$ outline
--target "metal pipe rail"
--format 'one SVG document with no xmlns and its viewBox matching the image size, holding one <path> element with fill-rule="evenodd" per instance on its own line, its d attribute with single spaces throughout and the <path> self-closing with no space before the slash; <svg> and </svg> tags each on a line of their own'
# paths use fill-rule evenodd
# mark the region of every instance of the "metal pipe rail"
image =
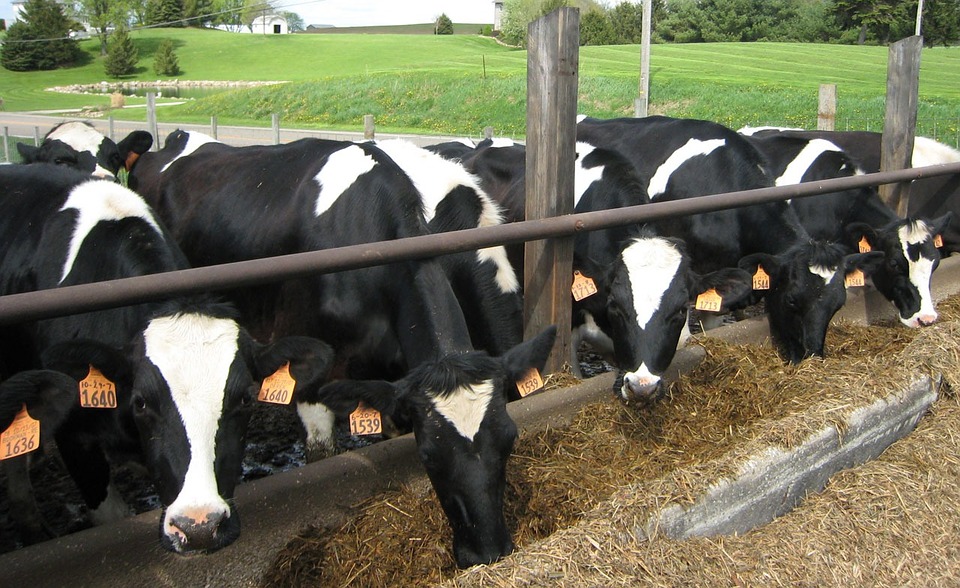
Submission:
<svg viewBox="0 0 960 588">
<path fill-rule="evenodd" d="M 180 295 L 229 289 L 303 277 L 312 274 L 348 270 L 532 240 L 568 236 L 580 232 L 659 220 L 668 217 L 700 213 L 857 188 L 960 173 L 960 162 L 783 186 L 703 196 L 676 201 L 663 202 L 472 229 L 349 246 L 115 280 L 34 291 L 0 297 L 0 325 L 104 309 Z"/>
</svg>

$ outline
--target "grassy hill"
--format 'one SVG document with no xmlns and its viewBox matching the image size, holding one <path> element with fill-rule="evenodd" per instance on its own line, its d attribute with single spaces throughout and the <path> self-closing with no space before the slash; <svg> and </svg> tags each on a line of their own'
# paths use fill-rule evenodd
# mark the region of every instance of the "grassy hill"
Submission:
<svg viewBox="0 0 960 588">
<path fill-rule="evenodd" d="M 134 80 L 156 80 L 151 68 L 154 53 L 162 38 L 174 40 L 184 80 L 283 80 L 289 83 L 265 88 L 234 90 L 160 110 L 160 121 L 203 123 L 216 114 L 221 124 L 269 124 L 271 113 L 279 113 L 284 127 L 361 129 L 363 114 L 374 114 L 379 131 L 479 136 L 484 126 L 493 126 L 499 135 L 522 136 L 525 132 L 526 52 L 497 44 L 493 39 L 468 35 L 446 36 L 391 34 L 251 35 L 192 29 L 151 29 L 132 33 L 141 58 Z M 886 47 L 759 43 L 722 43 L 652 46 L 650 112 L 714 120 L 735 127 L 745 124 L 772 124 L 811 127 L 815 124 L 818 86 L 822 83 L 838 84 L 840 127 L 878 129 L 883 117 L 887 55 Z M 579 83 L 581 113 L 605 117 L 632 115 L 639 70 L 639 46 L 581 47 Z M 109 106 L 108 96 L 51 93 L 44 88 L 72 83 L 92 84 L 105 79 L 96 41 L 84 41 L 85 63 L 72 69 L 47 72 L 16 73 L 0 69 L 0 94 L 8 111 Z M 939 135 L 960 133 L 960 47 L 924 49 L 921 68 L 920 119 L 937 121 Z M 110 115 L 122 119 L 144 119 L 144 109 L 111 110 Z"/>
</svg>

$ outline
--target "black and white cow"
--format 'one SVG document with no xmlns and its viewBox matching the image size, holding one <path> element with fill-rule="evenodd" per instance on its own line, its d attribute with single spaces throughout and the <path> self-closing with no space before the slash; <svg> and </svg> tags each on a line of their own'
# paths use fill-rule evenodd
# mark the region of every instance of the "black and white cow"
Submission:
<svg viewBox="0 0 960 588">
<path fill-rule="evenodd" d="M 951 222 L 942 230 L 943 245 L 940 249 L 946 256 L 960 251 L 960 175 L 919 178 L 911 183 L 908 212 L 911 217 L 932 219 L 948 213 L 952 214 Z M 739 132 L 759 137 L 772 134 L 780 134 L 808 139 L 824 139 L 839 147 L 853 159 L 864 173 L 874 173 L 880 171 L 882 133 L 866 131 L 813 131 L 797 129 L 784 129 L 773 127 L 745 127 Z M 960 151 L 930 138 L 919 136 L 915 138 L 911 167 L 919 167 L 960 162 Z"/>
<path fill-rule="evenodd" d="M 899 218 L 880 198 L 875 188 L 865 187 L 792 200 L 790 204 L 812 237 L 846 244 L 851 251 L 859 250 L 861 241 L 865 240 L 867 248 L 884 252 L 885 262 L 876 268 L 871 278 L 878 290 L 897 307 L 901 322 L 910 328 L 935 323 L 937 316 L 930 290 L 932 274 L 940 262 L 940 253 L 932 242 L 950 222 L 949 214 L 937 219 Z M 864 173 L 853 159 L 836 144 L 826 139 L 816 138 L 812 139 L 787 133 L 765 133 L 748 138 L 765 156 L 776 185 L 788 185 L 856 175 Z"/>
<path fill-rule="evenodd" d="M 131 178 L 141 190 L 149 181 L 160 184 L 143 192 L 156 194 L 156 207 L 193 263 L 203 265 L 397 239 L 430 233 L 424 204 L 436 203 L 436 220 L 449 196 L 467 196 L 472 203 L 464 217 L 475 224 L 485 217 L 481 200 L 455 188 L 438 167 L 435 179 L 439 187 L 417 188 L 430 178 L 414 173 L 417 183 L 377 144 L 305 139 L 282 145 L 235 148 L 219 144 L 204 144 L 185 156 L 166 147 L 192 144 L 186 136 L 167 143 L 162 151 L 145 155 L 132 169 Z M 306 334 L 328 341 L 347 364 L 345 374 L 356 379 L 390 379 L 453 354 L 473 382 L 492 379 L 491 363 L 476 357 L 464 313 L 439 259 L 427 259 L 312 276 L 271 287 L 233 293 L 250 329 L 268 339 L 283 334 Z M 461 452 L 468 450 L 445 436 L 437 442 L 417 433 L 420 456 L 426 467 L 460 475 L 459 460 L 496 460 L 502 447 L 476 443 L 467 459 Z M 297 409 L 306 429 L 308 448 L 332 447 L 335 414 L 323 403 L 298 400 Z M 487 483 L 466 488 L 471 499 L 460 501 L 466 521 L 486 516 L 473 510 L 475 504 L 498 504 L 493 495 L 504 482 L 501 471 Z M 484 546 L 482 562 L 503 556 L 502 546 L 480 528 L 467 527 L 473 542 Z M 460 396 L 461 411 L 483 416 L 491 402 L 489 394 Z M 481 419 L 477 437 L 502 437 L 503 420 Z M 447 501 L 448 486 L 434 485 L 442 503 Z M 160 178 L 143 176 L 142 169 L 163 169 Z M 469 556 L 458 556 L 458 560 L 476 563 Z M 166 160 L 155 165 L 152 155 Z M 495 279 L 489 285 L 500 289 Z"/>
<path fill-rule="evenodd" d="M 39 146 L 33 146 L 17 142 L 17 149 L 24 163 L 46 162 L 78 169 L 99 177 L 114 178 L 122 167 L 129 170 L 136 158 L 149 150 L 154 139 L 148 132 L 139 130 L 133 131 L 118 143 L 104 136 L 89 123 L 81 121 L 69 121 L 59 124 L 47 133 Z"/>
<path fill-rule="evenodd" d="M 825 269 L 836 274 L 857 266 L 868 272 L 876 265 L 877 252 L 849 259 L 837 257 L 830 245 L 812 241 L 792 209 L 784 201 L 666 219 L 653 224 L 657 234 L 679 238 L 685 241 L 694 271 L 702 273 L 739 265 L 755 271 L 754 261 L 740 262 L 749 254 L 762 253 L 778 267 L 769 291 L 790 294 L 766 296 L 765 308 L 769 317 L 773 339 L 786 359 L 795 363 L 810 355 L 822 355 L 826 331 L 831 317 L 844 302 L 846 294 L 843 280 L 827 280 L 819 277 Z M 602 119 L 582 118 L 577 125 L 577 140 L 617 151 L 630 161 L 639 175 L 647 180 L 650 202 L 666 201 L 767 187 L 771 185 L 763 157 L 743 136 L 721 125 L 706 121 L 653 116 L 644 118 Z"/>
<path fill-rule="evenodd" d="M 625 372 L 618 392 L 624 400 L 657 398 L 663 391 L 661 376 L 672 360 L 679 344 L 685 339 L 688 309 L 700 294 L 714 287 L 722 295 L 724 309 L 740 302 L 750 294 L 752 279 L 743 269 L 727 268 L 701 275 L 692 270 L 682 241 L 654 235 L 649 229 L 636 225 L 627 225 L 603 230 L 577 233 L 574 247 L 574 270 L 594 282 L 597 292 L 572 303 L 572 323 L 575 333 L 572 349 L 575 353 L 581 339 Z M 576 212 L 590 212 L 647 203 L 646 183 L 636 175 L 631 164 L 616 152 L 578 142 L 575 172 L 574 201 Z M 487 145 L 465 158 L 465 164 L 479 175 L 496 199 L 502 202 L 510 221 L 522 221 L 525 216 L 525 148 L 518 144 L 499 147 Z M 522 246 L 512 248 L 511 259 L 522 268 Z M 573 356 L 570 365 L 577 366 L 578 360 Z"/>
<path fill-rule="evenodd" d="M 244 452 L 245 431 L 259 382 L 288 361 L 298 389 L 316 388 L 324 381 L 333 357 L 328 345 L 306 337 L 280 339 L 267 346 L 260 345 L 239 326 L 233 308 L 201 296 L 84 313 L 0 327 L 0 355 L 11 396 L 1 400 L 0 427 L 5 427 L 21 404 L 44 419 L 41 434 L 54 437 L 64 461 L 90 510 L 93 522 L 106 522 L 128 513 L 110 482 L 111 458 L 138 454 L 151 471 L 164 508 L 160 537 L 163 546 L 177 553 L 209 552 L 230 544 L 240 534 L 239 514 L 231 503 Z M 7 295 L 186 268 L 185 258 L 140 196 L 112 181 L 92 179 L 88 173 L 43 163 L 0 167 L 0 239 L 5 249 L 0 271 L 0 294 Z M 95 367 L 115 384 L 116 409 L 82 408 L 78 384 Z M 26 535 L 35 540 L 44 536 L 35 502 L 12 505 L 11 513 L 27 526 Z M 27 455 L 4 462 L 10 483 L 21 489 L 10 496 L 24 497 Z M 43 367 L 69 374 L 73 385 L 64 387 L 62 378 L 18 379 L 17 373 Z"/>
</svg>

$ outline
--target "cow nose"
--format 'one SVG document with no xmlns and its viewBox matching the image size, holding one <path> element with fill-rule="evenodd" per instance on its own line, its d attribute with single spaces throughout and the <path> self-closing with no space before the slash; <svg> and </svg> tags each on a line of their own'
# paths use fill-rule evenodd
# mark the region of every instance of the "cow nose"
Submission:
<svg viewBox="0 0 960 588">
<path fill-rule="evenodd" d="M 498 545 L 477 550 L 461 545 L 456 546 L 454 550 L 458 568 L 463 569 L 482 564 L 491 564 L 506 556 L 511 554 L 514 550 L 514 545 L 511 539 L 508 537 Z"/>
<path fill-rule="evenodd" d="M 926 314 L 918 317 L 917 321 L 918 321 L 919 326 L 928 326 L 933 324 L 937 321 L 938 317 L 936 314 Z"/>
<path fill-rule="evenodd" d="M 662 395 L 663 389 L 663 384 L 661 379 L 656 376 L 641 376 L 635 373 L 629 373 L 624 375 L 621 390 L 621 396 L 623 400 L 627 402 L 634 401 L 643 401 L 648 402 L 656 400 Z"/>
<path fill-rule="evenodd" d="M 219 511 L 210 511 L 196 510 L 194 511 L 187 511 L 182 514 L 171 518 L 167 525 L 167 534 L 172 537 L 176 537 L 177 550 L 181 553 L 200 552 L 219 548 L 218 532 L 221 524 L 227 516 L 225 512 Z"/>
</svg>

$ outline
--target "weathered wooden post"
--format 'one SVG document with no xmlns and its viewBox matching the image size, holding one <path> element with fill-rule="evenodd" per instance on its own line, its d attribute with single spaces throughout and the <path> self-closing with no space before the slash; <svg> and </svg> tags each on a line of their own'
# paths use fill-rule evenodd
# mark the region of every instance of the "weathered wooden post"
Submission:
<svg viewBox="0 0 960 588">
<path fill-rule="evenodd" d="M 920 59 L 923 41 L 921 36 L 912 36 L 897 42 L 890 46 L 888 56 L 886 107 L 884 126 L 881 144 L 881 158 L 880 171 L 891 171 L 911 167 L 917 116 Z M 902 217 L 907 216 L 909 197 L 909 183 L 881 185 L 879 190 L 882 200 Z"/>
<path fill-rule="evenodd" d="M 526 168 L 526 219 L 531 220 L 573 213 L 574 208 L 574 176 L 577 96 L 579 57 L 579 10 L 571 8 L 561 8 L 528 25 Z M 528 339 L 548 324 L 556 324 L 558 328 L 557 343 L 546 367 L 548 373 L 558 371 L 571 357 L 570 341 L 573 237 L 526 242 L 525 246 L 524 335 Z"/>
<path fill-rule="evenodd" d="M 5 126 L 3 128 L 3 138 L 4 160 L 6 162 L 10 162 L 9 143 L 9 127 Z"/>
<path fill-rule="evenodd" d="M 211 130 L 211 137 L 217 140 L 218 128 L 218 124 L 217 115 L 212 115 L 210 124 Z"/>
<path fill-rule="evenodd" d="M 278 113 L 273 113 L 271 119 L 272 123 L 273 137 L 273 145 L 280 145 L 280 117 Z"/>
<path fill-rule="evenodd" d="M 113 116 L 108 116 L 108 137 L 112 140 L 116 141 L 115 136 L 115 120 Z"/>
<path fill-rule="evenodd" d="M 156 92 L 146 92 L 147 110 L 147 122 L 148 130 L 154 138 L 151 148 L 152 151 L 157 151 L 160 147 L 160 140 L 157 122 L 156 101 Z"/>
<path fill-rule="evenodd" d="M 41 136 L 40 127 L 38 126 L 34 126 L 34 136 L 35 146 L 39 146 L 41 143 Z"/>
<path fill-rule="evenodd" d="M 494 130 L 492 126 L 487 126 L 483 128 L 483 139 L 492 139 L 494 135 Z"/>
<path fill-rule="evenodd" d="M 363 131 L 365 140 L 373 140 L 375 137 L 375 128 L 374 117 L 371 113 L 363 116 L 363 125 L 364 129 Z"/>
<path fill-rule="evenodd" d="M 649 80 L 650 58 L 650 37 L 652 2 L 651 0 L 643 0 L 642 7 L 641 55 L 640 70 L 640 77 L 638 98 L 635 101 L 635 117 L 646 117 L 648 114 L 649 100 Z"/>
<path fill-rule="evenodd" d="M 837 107 L 837 88 L 836 84 L 821 84 L 819 88 L 817 130 L 834 131 Z"/>
</svg>

